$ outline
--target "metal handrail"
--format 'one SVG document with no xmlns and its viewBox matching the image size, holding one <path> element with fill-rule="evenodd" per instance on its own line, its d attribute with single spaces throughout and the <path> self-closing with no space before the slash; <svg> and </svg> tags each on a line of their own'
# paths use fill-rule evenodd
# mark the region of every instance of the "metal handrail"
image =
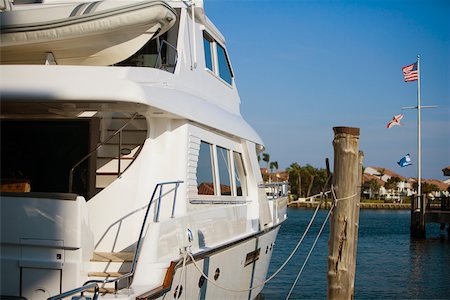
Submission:
<svg viewBox="0 0 450 300">
<path fill-rule="evenodd" d="M 276 199 L 282 197 L 286 197 L 288 194 L 288 189 L 283 189 L 284 186 L 288 187 L 288 182 L 278 182 L 274 183 L 267 183 L 261 184 L 257 187 L 262 188 L 270 188 L 272 193 L 272 195 L 271 199 Z"/>
<path fill-rule="evenodd" d="M 92 299 L 92 300 L 96 300 L 98 298 L 99 294 L 99 287 L 97 283 L 89 283 L 91 284 L 86 284 L 81 287 L 68 291 L 52 297 L 50 297 L 46 300 L 56 300 L 64 298 L 78 293 L 82 293 L 88 290 L 89 289 L 94 288 L 94 295 Z"/>
<path fill-rule="evenodd" d="M 91 280 L 87 281 L 84 285 L 88 284 L 97 283 L 103 284 L 110 283 L 115 283 L 115 291 L 117 291 L 118 282 L 128 277 L 128 279 L 134 275 L 138 256 L 140 252 L 142 237 L 145 229 L 145 225 L 147 222 L 149 212 L 152 204 L 155 199 L 155 195 L 159 187 L 160 191 L 159 196 L 157 200 L 157 207 L 154 220 L 155 222 L 159 222 L 159 217 L 160 203 L 163 196 L 162 189 L 163 185 L 168 185 L 175 184 L 174 192 L 174 196 L 173 200 L 171 218 L 175 217 L 174 216 L 174 210 L 176 202 L 177 190 L 179 186 L 184 181 L 173 181 L 160 183 L 156 185 L 151 198 L 147 207 L 144 219 L 142 224 L 138 241 L 136 247 L 133 261 L 131 269 L 129 273 L 125 274 L 113 279 L 95 280 Z M 128 280 L 128 286 L 131 284 Z"/>
<path fill-rule="evenodd" d="M 63 293 L 49 298 L 46 300 L 56 300 L 64 298 L 81 292 L 82 293 L 86 291 L 91 288 L 94 288 L 94 295 L 92 300 L 97 300 L 99 293 L 99 288 L 98 284 L 115 283 L 115 291 L 117 291 L 118 282 L 128 277 L 128 279 L 134 275 L 138 256 L 140 252 L 142 237 L 145 229 L 145 225 L 147 221 L 151 205 L 155 199 L 156 192 L 160 187 L 160 193 L 158 199 L 158 204 L 156 213 L 155 218 L 155 222 L 159 222 L 159 215 L 160 203 L 163 196 L 162 191 L 162 187 L 165 185 L 175 184 L 174 192 L 174 196 L 173 200 L 171 218 L 175 217 L 174 216 L 174 210 L 176 202 L 177 190 L 179 186 L 184 181 L 173 181 L 160 183 L 156 185 L 151 198 L 147 207 L 144 219 L 142 224 L 138 241 L 136 247 L 133 261 L 132 266 L 130 272 L 119 277 L 113 279 L 97 280 L 90 280 L 86 282 L 80 287 Z M 128 280 L 128 286 L 131 284 Z"/>
<path fill-rule="evenodd" d="M 114 137 L 118 134 L 120 135 L 119 138 L 119 151 L 118 160 L 119 158 L 118 165 L 118 172 L 120 176 L 120 168 L 121 154 L 120 152 L 122 144 L 122 136 L 121 136 L 123 129 L 129 125 L 136 117 L 139 114 L 135 113 L 130 119 L 129 121 L 122 126 L 115 132 L 104 141 L 101 143 L 93 150 L 86 155 L 75 164 L 73 166 L 70 171 L 69 176 L 69 193 L 73 192 L 72 191 L 73 179 L 73 173 L 76 167 L 77 167 L 94 153 L 102 147 Z"/>
</svg>

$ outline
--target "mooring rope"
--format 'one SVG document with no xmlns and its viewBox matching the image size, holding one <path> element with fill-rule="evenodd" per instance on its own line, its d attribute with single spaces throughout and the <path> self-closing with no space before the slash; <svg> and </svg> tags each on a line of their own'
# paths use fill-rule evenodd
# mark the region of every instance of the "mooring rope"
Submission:
<svg viewBox="0 0 450 300">
<path fill-rule="evenodd" d="M 314 249 L 317 242 L 326 224 L 331 213 L 335 206 L 334 202 L 331 206 L 329 211 L 321 227 L 307 256 L 292 286 L 286 298 L 286 300 L 289 299 L 290 296 L 296 285 L 305 266 L 308 261 L 311 254 Z"/>
<path fill-rule="evenodd" d="M 237 290 L 222 286 L 209 278 L 198 265 L 193 256 L 192 252 L 186 249 L 181 251 L 183 258 L 183 268 L 184 270 L 186 259 L 186 254 L 190 258 L 198 272 L 209 282 L 221 289 L 232 292 L 247 292 L 259 288 L 263 286 L 275 277 L 288 263 L 292 258 L 296 252 L 303 241 L 305 237 L 309 231 L 316 217 L 318 211 L 323 201 L 322 197 L 320 201 L 315 209 L 314 213 L 304 232 L 294 248 L 291 253 L 285 261 L 271 276 L 261 283 L 257 285 L 250 288 Z M 333 186 L 331 186 L 331 190 L 333 195 L 333 199 L 334 201 L 325 219 L 308 255 L 305 260 L 301 269 L 286 299 L 288 299 L 300 276 L 315 246 L 333 209 L 338 201 L 350 199 L 358 194 L 343 198 L 337 199 L 334 190 Z"/>
<path fill-rule="evenodd" d="M 334 202 L 336 205 L 339 201 L 348 200 L 358 195 L 358 193 L 356 193 L 352 195 L 345 197 L 337 199 L 339 198 L 337 198 L 335 192 L 334 187 L 335 186 L 331 185 L 331 190 L 333 197 Z"/>
<path fill-rule="evenodd" d="M 347 197 L 339 198 L 339 199 L 336 197 L 335 190 L 333 185 L 331 185 L 331 190 L 333 197 L 333 202 L 327 215 L 316 237 L 306 258 L 298 274 L 297 275 L 295 280 L 286 298 L 284 299 L 288 300 L 298 281 L 302 272 L 308 261 L 310 256 L 312 253 L 319 238 L 322 233 L 325 226 L 332 212 L 339 201 L 347 200 L 352 198 L 356 196 L 358 194 L 356 193 Z"/>
<path fill-rule="evenodd" d="M 317 206 L 313 215 L 308 225 L 299 241 L 291 253 L 283 264 L 268 278 L 260 284 L 250 288 L 240 290 L 236 290 L 225 287 L 222 286 L 213 281 L 200 269 L 191 252 L 187 252 L 194 265 L 201 275 L 205 277 L 207 281 L 211 282 L 214 285 L 224 290 L 235 292 L 247 292 L 261 287 L 271 280 L 284 268 L 294 255 L 299 247 L 303 241 L 311 226 L 316 216 L 321 204 L 323 201 L 322 199 Z"/>
<path fill-rule="evenodd" d="M 186 264 L 187 258 L 188 256 L 186 251 L 181 251 L 182 257 L 183 255 L 182 269 L 180 275 L 180 279 L 179 277 L 178 283 L 175 290 L 175 293 L 177 293 L 181 294 L 181 290 L 178 289 L 181 289 L 181 284 L 184 274 L 186 268 Z"/>
</svg>

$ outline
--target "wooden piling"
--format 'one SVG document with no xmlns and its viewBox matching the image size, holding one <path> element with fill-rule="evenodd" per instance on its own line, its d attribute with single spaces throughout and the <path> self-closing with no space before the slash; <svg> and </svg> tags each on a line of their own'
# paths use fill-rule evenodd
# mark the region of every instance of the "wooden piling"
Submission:
<svg viewBox="0 0 450 300">
<path fill-rule="evenodd" d="M 361 183 L 362 162 L 363 154 L 359 152 L 359 128 L 343 127 L 333 127 L 335 136 L 333 141 L 334 151 L 334 163 L 333 186 L 337 201 L 331 217 L 330 226 L 330 235 L 328 245 L 329 252 L 328 259 L 328 272 L 327 276 L 328 282 L 327 299 L 353 299 L 354 293 L 354 282 L 356 266 L 356 252 L 359 216 L 360 187 Z"/>
<path fill-rule="evenodd" d="M 426 237 L 425 214 L 425 206 L 424 195 L 419 196 L 413 198 L 411 205 L 411 215 L 410 232 L 412 237 L 421 239 Z"/>
</svg>

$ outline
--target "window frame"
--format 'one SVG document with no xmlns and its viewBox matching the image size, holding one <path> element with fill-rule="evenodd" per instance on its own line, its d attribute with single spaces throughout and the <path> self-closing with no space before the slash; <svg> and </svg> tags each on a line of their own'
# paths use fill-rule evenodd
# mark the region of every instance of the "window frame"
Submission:
<svg viewBox="0 0 450 300">
<path fill-rule="evenodd" d="M 214 75 L 229 86 L 233 86 L 234 78 L 234 74 L 226 47 L 221 44 L 210 34 L 205 30 L 203 30 L 203 46 L 204 54 L 205 70 L 212 73 Z M 224 57 L 226 66 L 229 69 L 224 71 L 226 73 L 230 75 L 230 81 L 227 80 L 226 76 L 222 77 L 221 72 L 219 60 L 219 48 L 223 50 Z M 212 70 L 207 66 L 205 40 L 209 41 L 210 45 L 210 51 L 212 67 Z"/>
<path fill-rule="evenodd" d="M 198 191 L 199 184 L 198 180 L 198 176 L 197 179 L 197 194 L 200 196 L 217 196 L 217 188 L 216 167 L 217 164 L 214 157 L 214 146 L 213 144 L 203 140 L 201 140 L 200 144 L 200 148 L 203 143 L 208 145 L 209 147 L 209 155 L 210 171 L 213 187 L 214 194 L 213 195 L 205 194 L 200 194 Z M 200 160 L 200 154 L 201 152 L 199 148 L 198 161 L 199 162 Z M 196 177 L 198 174 L 198 166 L 197 164 L 196 175 Z"/>
<path fill-rule="evenodd" d="M 193 194 L 189 202 L 198 204 L 205 203 L 233 203 L 247 201 L 248 193 L 248 176 L 249 170 L 246 169 L 247 166 L 244 157 L 242 145 L 224 138 L 212 139 L 199 138 L 200 144 L 205 143 L 211 145 L 211 161 L 213 172 L 212 176 L 214 180 L 214 195 L 199 194 L 197 188 L 197 194 Z M 227 154 L 228 164 L 226 172 L 229 177 L 230 187 L 231 191 L 230 195 L 222 195 L 220 185 L 221 181 L 218 158 L 219 159 L 219 155 L 219 148 L 225 149 Z M 242 169 L 244 178 L 238 178 L 242 189 L 242 195 L 238 195 L 236 178 L 236 174 L 240 172 L 234 158 L 235 154 L 239 154 L 242 159 Z M 200 150 L 198 155 L 198 161 L 200 161 Z M 199 186 L 198 178 L 195 186 Z"/>
<path fill-rule="evenodd" d="M 217 58 L 216 57 L 218 69 L 217 70 L 218 76 L 223 80 L 229 84 L 232 85 L 234 76 L 232 70 L 227 51 L 222 45 L 216 42 L 216 47 L 215 47 Z M 220 67 L 220 63 L 219 56 L 220 58 L 219 52 L 220 48 L 223 52 L 226 68 L 223 72 L 227 73 L 227 77 L 229 75 L 229 82 L 225 76 L 226 75 L 221 75 L 224 73 L 221 73 L 222 68 Z"/>
<path fill-rule="evenodd" d="M 233 179 L 234 185 L 234 190 L 237 197 L 247 197 L 248 195 L 248 177 L 247 170 L 245 167 L 244 158 L 242 153 L 234 150 L 230 150 L 230 154 L 232 157 L 232 162 L 229 164 L 233 163 L 232 174 L 234 181 Z M 239 179 L 241 190 L 241 195 L 238 195 L 238 187 L 236 178 L 240 178 Z M 240 163 L 242 168 L 242 172 L 243 178 L 239 177 L 240 172 L 239 171 L 239 164 Z M 238 163 L 236 161 L 236 155 L 240 158 L 240 162 Z"/>
<path fill-rule="evenodd" d="M 217 183 L 218 191 L 217 195 L 220 196 L 237 196 L 237 192 L 236 194 L 234 187 L 235 186 L 234 179 L 232 176 L 233 170 L 234 169 L 230 167 L 233 165 L 231 164 L 235 162 L 231 160 L 230 153 L 233 151 L 227 148 L 226 148 L 219 145 L 215 145 L 215 153 L 217 161 Z M 230 195 L 223 194 L 222 191 L 222 183 L 226 183 L 225 180 L 227 179 L 222 179 L 221 173 L 221 168 L 222 164 L 220 162 L 221 157 L 219 157 L 220 149 L 226 150 L 225 151 L 228 165 L 227 167 L 225 163 L 227 173 L 228 175 L 228 181 L 230 189 Z"/>
<path fill-rule="evenodd" d="M 214 67 L 215 63 L 214 62 L 214 39 L 208 34 L 204 31 L 203 32 L 203 46 L 204 52 L 205 68 L 210 71 L 213 72 L 214 72 Z M 205 45 L 206 43 L 207 40 L 209 44 L 209 60 L 207 60 L 206 53 L 207 53 Z M 211 65 L 211 68 L 209 68 L 208 63 L 212 64 Z"/>
</svg>

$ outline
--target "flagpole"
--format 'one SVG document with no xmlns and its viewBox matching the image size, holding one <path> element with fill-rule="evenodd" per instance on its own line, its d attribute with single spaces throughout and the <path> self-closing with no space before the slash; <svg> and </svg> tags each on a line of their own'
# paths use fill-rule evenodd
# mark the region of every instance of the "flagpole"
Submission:
<svg viewBox="0 0 450 300">
<path fill-rule="evenodd" d="M 402 109 L 412 109 L 417 108 L 417 154 L 418 158 L 417 171 L 418 175 L 417 194 L 416 200 L 412 202 L 411 209 L 411 235 L 415 237 L 425 237 L 425 199 L 422 198 L 422 191 L 421 160 L 421 108 L 433 108 L 437 106 L 421 106 L 420 79 L 420 55 L 418 54 L 416 63 L 406 66 L 402 68 L 404 74 L 405 82 L 413 81 L 417 81 L 417 107 L 402 107 Z"/>
<path fill-rule="evenodd" d="M 422 193 L 421 186 L 421 109 L 420 88 L 420 56 L 418 53 L 417 58 L 417 68 L 418 74 L 417 95 L 417 118 L 418 125 L 417 123 L 418 129 L 418 142 L 417 140 L 418 146 L 418 194 L 419 200 L 420 198 Z"/>
</svg>

